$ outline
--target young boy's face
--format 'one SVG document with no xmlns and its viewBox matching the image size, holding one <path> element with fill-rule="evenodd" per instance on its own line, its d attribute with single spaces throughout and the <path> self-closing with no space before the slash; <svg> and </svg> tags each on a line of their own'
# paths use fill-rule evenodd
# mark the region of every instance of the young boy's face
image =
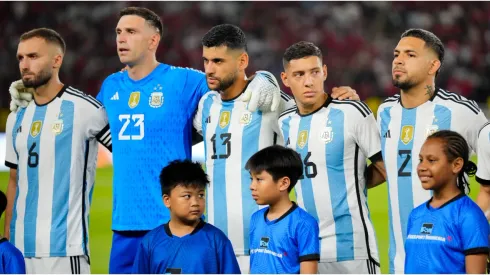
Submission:
<svg viewBox="0 0 490 275">
<path fill-rule="evenodd" d="M 274 181 L 271 175 L 267 171 L 263 171 L 259 173 L 255 173 L 251 172 L 252 181 L 250 185 L 250 189 L 252 192 L 252 196 L 256 203 L 260 205 L 264 205 L 271 204 L 278 200 L 281 196 L 282 192 L 287 191 L 289 184 L 285 185 L 283 182 L 284 178 L 279 179 L 278 181 Z"/>
<path fill-rule="evenodd" d="M 190 187 L 186 187 L 182 185 L 178 185 L 170 191 L 170 195 L 163 195 L 163 200 L 166 207 L 169 208 L 172 215 L 184 223 L 188 224 L 192 224 L 199 220 L 204 212 L 205 204 L 205 189 L 203 188 L 188 186 Z"/>
</svg>

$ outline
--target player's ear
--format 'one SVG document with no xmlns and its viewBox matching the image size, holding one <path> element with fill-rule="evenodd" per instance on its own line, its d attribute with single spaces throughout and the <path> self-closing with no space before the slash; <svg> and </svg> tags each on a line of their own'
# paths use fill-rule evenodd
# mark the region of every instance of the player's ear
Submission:
<svg viewBox="0 0 490 275">
<path fill-rule="evenodd" d="M 457 174 L 463 169 L 464 163 L 463 159 L 461 157 L 457 157 L 452 163 L 452 172 L 455 174 Z"/>
<path fill-rule="evenodd" d="M 441 62 L 437 59 L 431 61 L 431 65 L 430 69 L 428 73 L 430 75 L 435 75 L 437 71 L 438 71 L 441 66 Z"/>
<path fill-rule="evenodd" d="M 281 79 L 284 85 L 289 88 L 290 87 L 287 76 L 286 72 L 281 72 Z"/>
<path fill-rule="evenodd" d="M 166 194 L 165 193 L 162 197 L 164 205 L 168 208 L 170 208 L 171 204 L 170 203 L 170 196 Z"/>
<path fill-rule="evenodd" d="M 238 59 L 239 69 L 240 71 L 244 71 L 248 66 L 249 62 L 249 55 L 245 51 L 239 55 Z"/>
<path fill-rule="evenodd" d="M 53 58 L 53 68 L 59 69 L 61 67 L 63 59 L 63 55 L 59 53 L 57 54 L 55 54 Z"/>
<path fill-rule="evenodd" d="M 279 180 L 279 187 L 278 185 L 279 191 L 282 191 L 280 192 L 285 191 L 286 191 L 286 193 L 290 185 L 290 179 L 288 177 L 284 177 L 280 179 Z"/>
<path fill-rule="evenodd" d="M 326 64 L 323 64 L 322 69 L 324 77 L 324 82 L 327 78 L 328 74 L 328 72 Z"/>
<path fill-rule="evenodd" d="M 149 49 L 157 51 L 155 50 L 157 49 L 161 38 L 159 33 L 155 33 L 151 35 L 149 42 Z"/>
</svg>

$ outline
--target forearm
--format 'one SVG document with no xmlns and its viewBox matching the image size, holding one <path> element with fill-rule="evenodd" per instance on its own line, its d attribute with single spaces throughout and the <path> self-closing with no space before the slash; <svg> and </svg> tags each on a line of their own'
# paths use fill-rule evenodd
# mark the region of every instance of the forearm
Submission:
<svg viewBox="0 0 490 275">
<path fill-rule="evenodd" d="M 377 161 L 379 162 L 373 163 L 367 168 L 366 173 L 366 183 L 368 188 L 372 188 L 377 186 L 385 182 L 386 180 L 386 172 L 384 167 L 384 163 L 381 161 Z"/>
<path fill-rule="evenodd" d="M 485 254 L 476 254 L 474 255 L 469 255 L 465 256 L 465 263 L 466 273 L 469 274 L 485 274 L 486 272 L 487 256 L 489 255 Z"/>
<path fill-rule="evenodd" d="M 316 261 L 304 261 L 300 263 L 300 274 L 317 274 L 318 272 L 318 262 Z"/>
<path fill-rule="evenodd" d="M 480 208 L 481 208 L 485 215 L 488 221 L 489 219 L 490 221 L 490 186 L 484 185 L 480 185 L 480 190 L 476 199 L 476 202 Z"/>
<path fill-rule="evenodd" d="M 14 175 L 12 175 L 13 172 L 11 171 L 11 175 L 8 184 L 6 196 L 7 196 L 7 205 L 5 213 L 4 233 L 4 237 L 8 239 L 10 239 L 10 225 L 12 217 L 16 191 L 17 187 L 16 178 L 16 169 Z M 14 178 L 12 177 L 15 176 Z"/>
</svg>

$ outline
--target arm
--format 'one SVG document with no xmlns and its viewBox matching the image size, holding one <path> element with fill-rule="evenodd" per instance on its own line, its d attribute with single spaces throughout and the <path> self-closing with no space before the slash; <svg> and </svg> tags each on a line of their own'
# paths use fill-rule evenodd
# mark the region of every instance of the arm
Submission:
<svg viewBox="0 0 490 275">
<path fill-rule="evenodd" d="M 104 107 L 99 108 L 94 110 L 90 110 L 91 114 L 92 114 L 87 123 L 88 127 L 88 135 L 90 138 L 94 138 L 111 152 L 112 152 L 112 138 L 107 115 L 106 111 Z"/>
<path fill-rule="evenodd" d="M 218 249 L 219 265 L 219 269 L 217 273 L 220 274 L 240 274 L 241 272 L 230 240 L 224 236 L 223 237 L 222 244 L 220 248 Z"/>
<path fill-rule="evenodd" d="M 318 273 L 318 261 L 304 261 L 300 263 L 300 274 L 314 274 Z"/>
<path fill-rule="evenodd" d="M 145 244 L 147 243 L 146 240 L 142 240 L 138 248 L 132 268 L 132 274 L 149 274 L 153 272 L 151 272 L 150 263 L 150 258 Z"/>
<path fill-rule="evenodd" d="M 4 233 L 4 237 L 10 240 L 10 225 L 13 213 L 13 208 L 15 199 L 15 195 L 17 190 L 17 169 L 15 169 L 11 168 L 9 178 L 6 196 L 7 198 L 7 205 L 5 213 Z"/>
<path fill-rule="evenodd" d="M 386 180 L 386 171 L 384 163 L 382 159 L 381 152 L 380 152 L 371 158 L 371 163 L 369 166 L 366 171 L 366 184 L 368 188 L 372 188 L 377 186 L 385 182 Z M 374 158 L 378 158 L 375 161 Z"/>
<path fill-rule="evenodd" d="M 478 168 L 476 174 L 476 181 L 480 183 L 480 190 L 477 197 L 476 202 L 485 214 L 487 220 L 490 220 L 490 124 L 488 124 L 479 131 L 478 141 L 477 146 L 478 164 Z"/>
<path fill-rule="evenodd" d="M 485 254 L 477 254 L 475 255 L 469 255 L 465 256 L 465 263 L 466 273 L 469 274 L 485 274 L 486 272 L 487 256 L 489 255 Z"/>
<path fill-rule="evenodd" d="M 5 265 L 5 270 L 7 274 L 26 274 L 26 270 L 24 257 L 20 251 L 15 251 L 15 253 L 9 253 L 8 258 L 4 263 Z"/>
</svg>

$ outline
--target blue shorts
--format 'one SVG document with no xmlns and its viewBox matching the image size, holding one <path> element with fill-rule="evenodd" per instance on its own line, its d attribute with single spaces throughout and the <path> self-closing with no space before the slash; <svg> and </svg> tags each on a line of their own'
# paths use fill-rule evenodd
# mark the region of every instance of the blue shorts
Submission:
<svg viewBox="0 0 490 275">
<path fill-rule="evenodd" d="M 139 244 L 143 238 L 149 231 L 113 231 L 113 237 L 110 257 L 109 270 L 109 274 L 131 274 L 133 264 Z"/>
</svg>

